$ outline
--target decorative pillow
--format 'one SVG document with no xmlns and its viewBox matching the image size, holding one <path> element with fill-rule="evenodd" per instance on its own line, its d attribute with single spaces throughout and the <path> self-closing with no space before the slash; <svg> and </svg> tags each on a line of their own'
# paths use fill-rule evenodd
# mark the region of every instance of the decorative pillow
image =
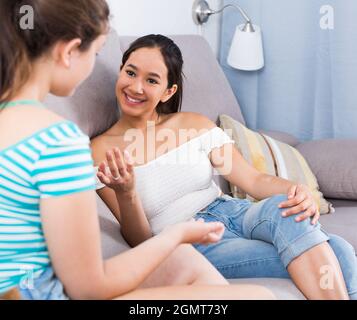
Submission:
<svg viewBox="0 0 357 320">
<path fill-rule="evenodd" d="M 316 176 L 318 180 L 321 192 L 329 198 L 353 200 L 357 200 L 357 139 L 337 139 L 328 139 L 326 140 L 311 141 L 300 144 L 297 148 L 307 161 L 310 167 Z"/>
<path fill-rule="evenodd" d="M 302 155 L 294 148 L 286 144 L 272 138 L 264 134 L 250 130 L 240 123 L 227 115 L 220 115 L 220 125 L 223 130 L 228 130 L 227 134 L 231 133 L 231 137 L 235 142 L 236 146 L 246 160 L 259 171 L 271 175 L 280 177 L 288 180 L 307 185 L 310 189 L 318 205 L 321 214 L 331 213 L 335 211 L 331 203 L 324 199 L 323 194 L 319 191 L 319 187 L 316 179 Z M 245 198 L 253 201 L 257 201 L 238 187 L 230 184 L 231 191 L 234 197 Z"/>
</svg>

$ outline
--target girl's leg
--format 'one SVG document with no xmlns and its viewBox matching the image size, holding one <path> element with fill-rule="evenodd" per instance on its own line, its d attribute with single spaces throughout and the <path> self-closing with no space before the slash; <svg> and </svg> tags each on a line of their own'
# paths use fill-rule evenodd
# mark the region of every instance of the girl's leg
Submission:
<svg viewBox="0 0 357 320">
<path fill-rule="evenodd" d="M 295 216 L 285 217 L 281 216 L 283 209 L 278 208 L 278 204 L 286 200 L 286 195 L 277 195 L 250 206 L 243 218 L 243 229 L 244 237 L 251 239 L 257 239 L 271 243 L 275 246 L 284 265 L 288 270 L 294 282 L 307 298 L 312 299 L 348 299 L 347 289 L 342 274 L 339 263 L 333 251 L 327 242 L 330 238 L 320 228 L 319 224 L 312 226 L 309 219 L 301 222 L 295 222 Z M 322 285 L 323 273 L 327 268 L 329 270 L 330 282 L 334 283 L 331 290 L 329 286 Z"/>
<path fill-rule="evenodd" d="M 271 291 L 261 286 L 249 285 L 229 285 L 209 286 L 197 285 L 195 286 L 177 286 L 141 289 L 136 290 L 118 297 L 117 299 L 128 300 L 260 300 L 273 300 L 275 298 Z"/>
<path fill-rule="evenodd" d="M 138 288 L 147 288 L 169 286 L 194 285 L 227 285 L 228 281 L 208 262 L 208 260 L 190 245 L 183 244 L 179 246 Z"/>
<path fill-rule="evenodd" d="M 221 300 L 256 300 L 260 299 L 271 300 L 276 298 L 272 292 L 265 287 L 253 285 L 229 285 L 227 281 L 208 261 L 208 260 L 190 245 L 180 245 L 141 285 L 138 289 L 117 298 L 124 300 Z"/>
<path fill-rule="evenodd" d="M 357 259 L 355 251 L 352 245 L 342 238 L 336 235 L 329 234 L 330 239 L 328 242 L 334 252 L 336 256 L 339 261 L 350 299 L 357 300 Z"/>
<path fill-rule="evenodd" d="M 308 299 L 331 300 L 343 299 L 348 300 L 348 295 L 346 287 L 339 263 L 327 242 L 317 245 L 303 253 L 292 261 L 287 268 L 295 284 L 304 294 Z"/>
</svg>

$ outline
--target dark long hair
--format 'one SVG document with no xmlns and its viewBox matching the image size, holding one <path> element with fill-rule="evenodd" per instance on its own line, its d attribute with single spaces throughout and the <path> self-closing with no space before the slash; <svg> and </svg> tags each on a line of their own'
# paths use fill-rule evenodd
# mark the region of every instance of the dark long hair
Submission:
<svg viewBox="0 0 357 320">
<path fill-rule="evenodd" d="M 32 62 L 47 53 L 54 44 L 60 40 L 69 41 L 79 37 L 82 41 L 79 50 L 86 51 L 97 37 L 105 32 L 108 27 L 109 13 L 109 9 L 106 0 L 0 0 L 0 28 L 1 32 L 0 43 L 0 103 L 9 101 L 23 86 L 28 80 L 31 73 Z M 30 30 L 23 30 L 20 25 L 21 20 L 23 16 L 20 9 L 25 5 L 30 6 L 34 14 L 34 27 Z"/>
<path fill-rule="evenodd" d="M 162 55 L 166 66 L 168 70 L 168 88 L 171 88 L 175 83 L 178 87 L 177 92 L 165 103 L 160 102 L 156 109 L 158 114 L 169 114 L 181 111 L 183 90 L 183 60 L 181 51 L 174 41 L 166 36 L 150 34 L 139 38 L 133 42 L 123 55 L 121 69 L 125 65 L 131 54 L 135 51 L 142 48 L 156 48 L 160 49 Z"/>
</svg>

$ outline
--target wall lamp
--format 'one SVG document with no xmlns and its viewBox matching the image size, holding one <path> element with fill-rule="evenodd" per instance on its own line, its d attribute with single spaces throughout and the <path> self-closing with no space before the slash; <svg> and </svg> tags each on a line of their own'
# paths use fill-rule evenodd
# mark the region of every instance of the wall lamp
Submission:
<svg viewBox="0 0 357 320">
<path fill-rule="evenodd" d="M 247 71 L 252 71 L 261 69 L 264 65 L 264 59 L 262 39 L 261 30 L 259 26 L 253 24 L 251 20 L 243 9 L 237 5 L 229 4 L 218 10 L 212 10 L 206 0 L 195 0 L 193 6 L 192 12 L 194 21 L 198 26 L 206 23 L 211 15 L 222 13 L 227 8 L 234 8 L 238 10 L 245 20 L 245 24 L 239 25 L 237 26 L 231 45 L 227 60 L 228 64 L 234 68 Z"/>
</svg>

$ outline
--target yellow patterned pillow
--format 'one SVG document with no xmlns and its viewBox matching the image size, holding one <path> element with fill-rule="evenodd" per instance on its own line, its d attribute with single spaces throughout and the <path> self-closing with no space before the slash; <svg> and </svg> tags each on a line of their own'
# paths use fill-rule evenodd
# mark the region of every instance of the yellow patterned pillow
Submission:
<svg viewBox="0 0 357 320">
<path fill-rule="evenodd" d="M 220 124 L 221 128 L 231 134 L 231 138 L 235 141 L 235 145 L 241 153 L 245 160 L 253 166 L 259 171 L 267 174 L 280 177 L 298 183 L 307 185 L 310 189 L 319 207 L 321 214 L 332 213 L 334 210 L 331 203 L 324 199 L 323 194 L 319 191 L 319 187 L 316 178 L 303 157 L 296 149 L 286 144 L 276 140 L 268 136 L 251 130 L 232 118 L 226 115 L 220 115 Z M 253 201 L 257 201 L 238 187 L 230 184 L 231 191 L 234 197 L 251 199 Z"/>
</svg>

